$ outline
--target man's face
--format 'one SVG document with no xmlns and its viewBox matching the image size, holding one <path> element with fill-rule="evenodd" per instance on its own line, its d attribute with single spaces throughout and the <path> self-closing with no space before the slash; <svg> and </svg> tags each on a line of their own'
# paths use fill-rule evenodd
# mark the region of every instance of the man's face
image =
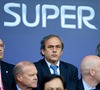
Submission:
<svg viewBox="0 0 100 90">
<path fill-rule="evenodd" d="M 100 84 L 100 62 L 98 62 L 98 64 L 94 69 L 94 73 L 95 71 L 94 77 L 98 84 L 99 82 Z"/>
<path fill-rule="evenodd" d="M 0 60 L 2 60 L 4 53 L 4 45 L 2 40 L 0 38 Z"/>
<path fill-rule="evenodd" d="M 36 88 L 37 86 L 38 79 L 37 76 L 37 71 L 35 66 L 31 65 L 30 66 L 26 66 L 23 71 L 25 73 L 21 75 L 21 82 L 23 85 L 24 86 L 27 88 Z"/>
<path fill-rule="evenodd" d="M 60 40 L 58 39 L 60 38 L 54 37 L 53 37 L 49 39 L 45 42 L 45 49 L 42 49 L 42 53 L 45 57 L 47 61 L 51 63 L 56 62 L 59 60 L 62 53 L 62 44 Z"/>
<path fill-rule="evenodd" d="M 56 78 L 48 82 L 46 82 L 44 86 L 44 90 L 64 90 L 63 84 L 62 83 L 60 79 L 58 78 Z"/>
</svg>

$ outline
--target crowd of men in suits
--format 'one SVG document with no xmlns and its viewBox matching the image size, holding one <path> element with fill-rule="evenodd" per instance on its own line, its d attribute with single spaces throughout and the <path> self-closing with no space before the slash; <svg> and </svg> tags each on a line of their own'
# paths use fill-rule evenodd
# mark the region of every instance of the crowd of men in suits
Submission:
<svg viewBox="0 0 100 90">
<path fill-rule="evenodd" d="M 61 61 L 60 58 L 63 52 L 64 45 L 62 41 L 59 36 L 55 35 L 52 34 L 52 35 L 45 36 L 41 41 L 41 45 L 40 50 L 41 48 L 41 54 L 43 57 L 44 58 L 36 62 L 32 63 L 26 60 L 18 63 L 19 64 L 13 65 L 3 61 L 4 51 L 5 46 L 1 38 L 0 41 L 0 90 L 55 90 L 94 90 L 100 90 L 100 84 L 99 86 L 100 80 L 100 47 L 97 46 L 97 55 L 89 55 L 83 58 L 83 59 L 80 66 L 81 72 L 81 77 L 79 80 L 78 75 L 78 71 L 77 67 L 69 63 Z"/>
</svg>

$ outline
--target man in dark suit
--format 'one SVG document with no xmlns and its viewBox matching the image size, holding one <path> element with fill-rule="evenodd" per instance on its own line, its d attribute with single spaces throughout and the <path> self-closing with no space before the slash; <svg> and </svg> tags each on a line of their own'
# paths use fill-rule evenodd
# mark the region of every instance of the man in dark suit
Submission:
<svg viewBox="0 0 100 90">
<path fill-rule="evenodd" d="M 44 77 L 50 74 L 56 74 L 61 75 L 66 82 L 66 86 L 68 90 L 76 90 L 76 88 L 78 77 L 78 69 L 74 66 L 72 64 L 66 63 L 60 60 L 60 58 L 62 54 L 64 45 L 63 44 L 62 40 L 56 35 L 49 35 L 45 37 L 44 37 L 41 42 L 41 53 L 44 58 L 40 60 L 37 62 L 35 62 L 36 67 L 38 71 L 38 81 L 40 86 L 42 80 L 43 80 Z M 57 70 L 52 69 L 52 66 L 57 68 L 55 69 Z"/>
<path fill-rule="evenodd" d="M 2 61 L 4 53 L 4 50 L 5 46 L 2 40 L 0 38 L 0 90 L 12 90 L 12 88 L 15 84 L 15 82 L 13 76 L 13 71 L 14 65 L 10 64 L 6 62 Z"/>
<path fill-rule="evenodd" d="M 96 87 L 99 82 L 100 84 L 100 57 L 93 55 L 88 55 L 90 56 L 86 56 L 82 61 L 81 66 L 81 74 L 82 76 L 78 83 L 78 89 L 76 90 L 100 90 L 100 88 L 98 87 Z"/>
</svg>

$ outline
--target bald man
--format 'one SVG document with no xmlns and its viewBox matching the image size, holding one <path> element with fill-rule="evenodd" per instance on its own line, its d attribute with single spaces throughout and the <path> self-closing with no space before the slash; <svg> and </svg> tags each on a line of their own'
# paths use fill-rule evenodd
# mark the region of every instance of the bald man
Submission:
<svg viewBox="0 0 100 90">
<path fill-rule="evenodd" d="M 4 52 L 5 46 L 1 38 L 0 40 L 0 90 L 12 90 L 12 88 L 15 84 L 15 82 L 13 76 L 13 71 L 14 65 L 10 64 L 6 62 L 5 63 L 3 59 L 4 55 Z"/>
<path fill-rule="evenodd" d="M 98 88 L 96 87 L 99 82 L 100 84 L 100 57 L 94 55 L 91 55 L 87 56 L 84 58 L 83 59 L 81 63 L 80 69 L 81 67 L 81 72 L 82 78 L 79 80 L 78 85 L 78 90 L 100 90 L 100 88 Z"/>
<path fill-rule="evenodd" d="M 15 89 L 11 89 L 14 90 L 31 90 L 35 89 L 36 90 L 37 86 L 38 79 L 37 76 L 37 70 L 34 64 L 30 62 L 26 61 L 21 61 L 23 62 L 20 62 L 15 66 L 13 71 L 16 82 L 16 84 L 17 88 Z"/>
</svg>

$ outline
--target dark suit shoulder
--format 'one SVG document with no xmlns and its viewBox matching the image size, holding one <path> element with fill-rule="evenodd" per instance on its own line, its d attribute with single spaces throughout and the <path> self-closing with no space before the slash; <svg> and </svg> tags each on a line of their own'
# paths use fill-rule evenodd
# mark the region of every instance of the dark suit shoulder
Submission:
<svg viewBox="0 0 100 90">
<path fill-rule="evenodd" d="M 83 81 L 82 83 L 82 78 L 78 80 L 77 90 L 84 90 Z"/>
<path fill-rule="evenodd" d="M 45 63 L 46 63 L 44 59 L 40 59 L 39 61 L 33 63 L 36 65 L 37 68 L 39 66 L 40 67 Z"/>
<path fill-rule="evenodd" d="M 60 64 L 65 66 L 65 67 L 77 69 L 77 67 L 69 63 L 62 61 L 60 61 Z"/>
<path fill-rule="evenodd" d="M 11 64 L 7 62 L 1 61 L 1 65 L 4 65 L 8 67 L 12 67 L 12 68 L 16 65 Z"/>
<path fill-rule="evenodd" d="M 44 61 L 46 59 L 42 58 L 44 59 L 41 59 L 36 62 L 33 63 L 38 64 Z"/>
</svg>

